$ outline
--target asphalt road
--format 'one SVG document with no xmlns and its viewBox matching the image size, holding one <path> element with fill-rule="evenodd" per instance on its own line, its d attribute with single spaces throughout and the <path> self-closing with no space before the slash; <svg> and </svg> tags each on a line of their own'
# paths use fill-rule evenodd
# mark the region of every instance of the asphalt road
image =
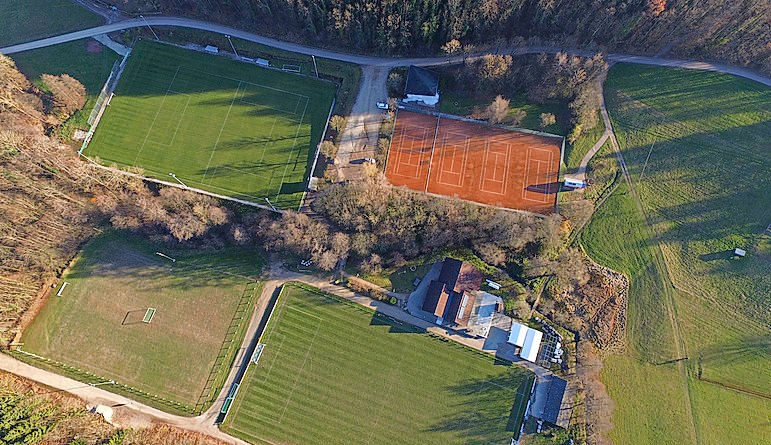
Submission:
<svg viewBox="0 0 771 445">
<path fill-rule="evenodd" d="M 424 66 L 459 63 L 467 59 L 481 58 L 485 53 L 476 54 L 471 56 L 458 55 L 451 57 L 421 58 L 375 57 L 344 53 L 277 40 L 218 24 L 184 18 L 162 17 L 146 17 L 147 23 L 152 26 L 171 26 L 203 30 L 223 34 L 288 51 L 368 66 L 391 67 L 414 65 Z M 610 62 L 618 62 L 690 69 L 731 74 L 771 86 L 771 78 L 744 68 L 723 64 L 612 53 L 608 53 L 605 58 Z M 21 44 L 0 48 L 0 53 L 11 54 L 91 37 L 97 35 L 147 26 L 142 19 L 129 19 L 92 28 Z M 563 52 L 584 56 L 593 56 L 593 51 L 569 49 L 551 46 L 526 46 L 500 49 L 496 53 L 516 55 Z"/>
</svg>

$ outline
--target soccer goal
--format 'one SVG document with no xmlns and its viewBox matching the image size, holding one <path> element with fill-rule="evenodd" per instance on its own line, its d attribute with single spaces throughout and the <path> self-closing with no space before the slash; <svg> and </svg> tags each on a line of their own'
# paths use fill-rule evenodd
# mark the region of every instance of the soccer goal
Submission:
<svg viewBox="0 0 771 445">
<path fill-rule="evenodd" d="M 155 308 L 148 308 L 144 316 L 142 321 L 145 323 L 150 323 L 153 318 L 155 314 L 156 310 Z"/>
</svg>

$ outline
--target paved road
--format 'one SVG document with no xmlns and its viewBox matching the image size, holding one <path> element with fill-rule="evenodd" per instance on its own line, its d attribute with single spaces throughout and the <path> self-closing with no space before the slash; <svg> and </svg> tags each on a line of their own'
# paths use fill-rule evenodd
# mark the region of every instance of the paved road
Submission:
<svg viewBox="0 0 771 445">
<path fill-rule="evenodd" d="M 147 22 L 153 26 L 171 26 L 203 30 L 232 36 L 241 39 L 289 51 L 368 66 L 391 67 L 414 65 L 424 66 L 457 63 L 467 59 L 481 58 L 484 53 L 469 56 L 459 55 L 451 57 L 427 58 L 407 58 L 377 57 L 343 53 L 273 39 L 222 25 L 184 18 L 172 17 L 147 17 Z M 758 82 L 771 87 L 771 78 L 744 68 L 724 64 L 610 53 L 605 58 L 610 62 L 618 62 L 683 68 L 732 74 Z M 88 29 L 26 43 L 0 48 L 0 53 L 10 54 L 91 37 L 102 34 L 146 26 L 142 19 L 129 19 Z M 560 51 L 583 56 L 592 56 L 594 51 L 568 49 L 551 46 L 528 46 L 501 49 L 496 52 L 503 54 L 520 55 L 538 53 L 555 53 Z"/>
</svg>

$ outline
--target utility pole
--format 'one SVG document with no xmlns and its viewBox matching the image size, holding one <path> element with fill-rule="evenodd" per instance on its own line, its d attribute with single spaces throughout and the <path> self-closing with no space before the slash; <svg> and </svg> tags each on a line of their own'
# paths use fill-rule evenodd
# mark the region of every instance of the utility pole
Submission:
<svg viewBox="0 0 771 445">
<path fill-rule="evenodd" d="M 265 200 L 270 206 L 273 210 L 274 211 L 278 212 L 277 208 L 271 203 L 267 197 L 264 197 Z"/>
<path fill-rule="evenodd" d="M 225 36 L 228 40 L 230 42 L 231 48 L 232 48 L 234 53 L 236 56 L 236 57 L 240 58 L 240 57 L 235 48 L 231 39 L 231 36 L 229 35 L 225 35 Z"/>
<path fill-rule="evenodd" d="M 319 76 L 316 63 L 315 55 L 311 55 L 313 61 L 315 73 L 316 73 L 316 77 L 319 78 Z"/>
<path fill-rule="evenodd" d="M 158 36 L 154 31 L 145 18 L 140 14 L 139 18 L 140 17 L 143 20 L 146 25 L 151 31 L 153 35 L 154 35 L 156 40 L 160 40 Z"/>
</svg>

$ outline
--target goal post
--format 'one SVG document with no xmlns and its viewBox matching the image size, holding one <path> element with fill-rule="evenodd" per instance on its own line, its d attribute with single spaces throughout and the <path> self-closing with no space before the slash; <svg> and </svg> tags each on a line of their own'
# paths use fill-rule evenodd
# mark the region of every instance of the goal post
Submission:
<svg viewBox="0 0 771 445">
<path fill-rule="evenodd" d="M 145 323 L 150 323 L 153 318 L 155 314 L 156 310 L 155 308 L 148 308 L 146 312 L 142 321 Z"/>
</svg>

